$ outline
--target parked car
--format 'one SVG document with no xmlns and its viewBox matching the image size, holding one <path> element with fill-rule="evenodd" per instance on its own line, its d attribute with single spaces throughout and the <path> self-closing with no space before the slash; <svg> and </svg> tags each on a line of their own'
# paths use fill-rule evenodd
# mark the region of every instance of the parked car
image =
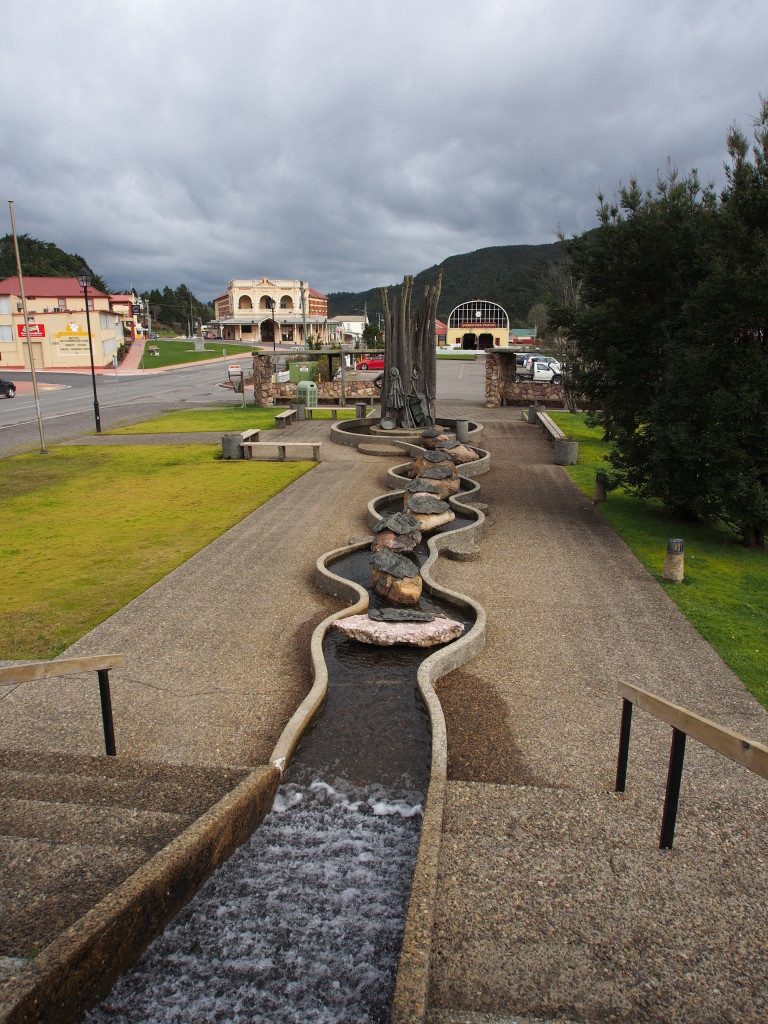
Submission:
<svg viewBox="0 0 768 1024">
<path fill-rule="evenodd" d="M 552 380 L 556 383 L 562 383 L 562 370 L 560 362 L 553 357 L 533 354 L 525 356 L 521 364 L 516 363 L 516 380 Z M 554 381 L 555 376 L 560 378 Z"/>
<path fill-rule="evenodd" d="M 385 361 L 383 356 L 380 357 L 377 356 L 373 357 L 369 357 L 357 362 L 356 369 L 361 370 L 383 370 L 385 365 Z"/>
<path fill-rule="evenodd" d="M 4 379 L 0 379 L 0 394 L 7 398 L 14 398 L 16 391 L 16 385 L 11 381 Z"/>
</svg>

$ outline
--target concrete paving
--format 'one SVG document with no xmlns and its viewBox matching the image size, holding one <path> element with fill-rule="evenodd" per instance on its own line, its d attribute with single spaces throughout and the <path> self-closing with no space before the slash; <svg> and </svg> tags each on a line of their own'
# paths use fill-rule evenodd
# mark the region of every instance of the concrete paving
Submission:
<svg viewBox="0 0 768 1024">
<path fill-rule="evenodd" d="M 438 886 L 429 944 L 428 1001 L 419 1019 L 440 1022 L 533 1021 L 757 1021 L 767 1018 L 768 979 L 762 949 L 768 902 L 766 783 L 696 744 L 689 744 L 674 851 L 657 851 L 670 729 L 636 712 L 626 797 L 612 796 L 620 706 L 614 687 L 619 678 L 642 686 L 760 741 L 768 739 L 768 717 L 552 460 L 552 445 L 514 409 L 484 410 L 480 404 L 451 399 L 439 405 L 440 416 L 474 418 L 485 424 L 482 443 L 492 454 L 492 471 L 479 480 L 489 513 L 479 558 L 469 562 L 441 560 L 433 573 L 439 582 L 480 602 L 489 616 L 485 650 L 437 685 L 447 724 L 449 766 L 438 858 Z M 227 766 L 265 764 L 286 721 L 309 688 L 309 637 L 314 626 L 339 605 L 313 586 L 317 555 L 366 534 L 365 508 L 372 496 L 383 492 L 387 462 L 326 442 L 320 465 L 74 645 L 68 654 L 126 653 L 127 664 L 113 676 L 117 750 L 140 759 Z M 40 683 L 46 728 L 23 688 L 4 698 L 0 745 L 100 752 L 99 703 L 91 696 Z M 286 428 L 285 438 L 327 440 L 328 423 L 314 421 Z"/>
</svg>

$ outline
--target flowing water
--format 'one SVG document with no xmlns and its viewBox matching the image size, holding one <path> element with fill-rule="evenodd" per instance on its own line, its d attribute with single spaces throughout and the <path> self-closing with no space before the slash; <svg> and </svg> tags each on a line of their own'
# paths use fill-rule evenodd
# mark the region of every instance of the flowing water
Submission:
<svg viewBox="0 0 768 1024">
<path fill-rule="evenodd" d="M 430 746 L 428 720 L 416 687 L 416 674 L 425 651 L 406 647 L 382 648 L 359 644 L 330 629 L 323 644 L 330 680 L 327 701 L 312 730 L 305 736 L 279 790 L 272 810 L 253 835 L 205 885 L 115 986 L 103 1002 L 86 1016 L 93 1023 L 256 1024 L 364 1024 L 388 1020 L 429 774 Z M 347 555 L 330 567 L 336 575 L 370 584 L 369 550 Z M 470 622 L 453 608 L 423 594 L 419 606 Z M 422 563 L 428 552 L 421 545 L 415 559 Z M 372 607 L 382 603 L 372 594 Z"/>
</svg>

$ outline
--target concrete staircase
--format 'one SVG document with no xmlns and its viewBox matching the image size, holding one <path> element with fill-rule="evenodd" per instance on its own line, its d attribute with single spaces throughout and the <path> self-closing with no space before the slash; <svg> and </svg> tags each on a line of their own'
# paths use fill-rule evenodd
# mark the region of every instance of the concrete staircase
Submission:
<svg viewBox="0 0 768 1024">
<path fill-rule="evenodd" d="M 138 762 L 122 757 L 91 757 L 64 753 L 0 749 L 0 980 L 23 961 L 34 960 L 47 945 L 248 776 L 250 769 L 188 766 Z"/>
</svg>

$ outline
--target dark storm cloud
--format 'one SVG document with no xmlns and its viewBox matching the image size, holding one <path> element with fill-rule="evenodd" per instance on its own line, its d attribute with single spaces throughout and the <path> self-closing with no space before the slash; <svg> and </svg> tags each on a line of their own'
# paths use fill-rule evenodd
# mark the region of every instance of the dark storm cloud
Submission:
<svg viewBox="0 0 768 1024">
<path fill-rule="evenodd" d="M 648 187 L 670 158 L 683 172 L 697 166 L 702 178 L 721 182 L 727 129 L 736 120 L 747 130 L 767 85 L 764 59 L 768 19 L 760 3 L 651 2 L 636 6 L 614 0 L 502 2 L 306 0 L 260 3 L 226 0 L 215 4 L 177 0 L 119 0 L 114 4 L 11 1 L 5 24 L 13 26 L 4 68 L 15 97 L 0 113 L 4 141 L 0 164 L 19 230 L 79 253 L 115 288 L 188 284 L 200 298 L 213 298 L 234 276 L 302 276 L 319 290 L 355 290 L 396 281 L 452 255 L 490 245 L 552 241 L 558 228 L 571 235 L 595 225 L 596 191 L 613 192 L 634 173 Z"/>
</svg>

